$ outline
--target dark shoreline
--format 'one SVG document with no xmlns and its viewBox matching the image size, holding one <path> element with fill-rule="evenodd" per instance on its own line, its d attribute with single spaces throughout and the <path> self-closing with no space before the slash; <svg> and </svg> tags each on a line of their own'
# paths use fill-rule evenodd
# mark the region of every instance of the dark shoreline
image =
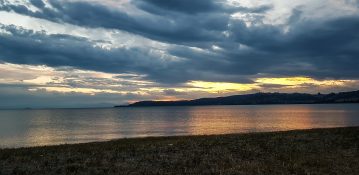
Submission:
<svg viewBox="0 0 359 175">
<path fill-rule="evenodd" d="M 154 137 L 121 139 L 111 141 L 52 146 L 10 149 L 0 149 L 0 174 L 202 174 L 325 174 L 359 174 L 359 127 L 347 127 L 345 128 L 316 129 L 257 133 L 195 136 Z"/>
<path fill-rule="evenodd" d="M 277 92 L 273 93 L 264 93 L 262 92 L 253 94 L 235 95 L 222 97 L 202 98 L 190 100 L 166 101 L 141 101 L 137 102 L 127 105 L 119 105 L 113 107 L 138 107 L 167 106 L 194 106 L 217 105 L 259 105 L 282 104 L 320 104 L 343 103 L 359 103 L 359 90 L 355 91 L 324 94 L 317 93 L 319 94 L 295 93 L 281 93 Z"/>
<path fill-rule="evenodd" d="M 162 105 L 144 106 L 137 106 L 123 105 L 119 105 L 107 108 L 144 108 L 163 107 L 193 107 L 212 106 L 263 106 L 282 105 L 334 105 L 355 104 L 359 104 L 359 102 L 337 102 L 335 103 L 279 103 L 253 104 L 215 104 L 197 105 L 171 105 L 165 106 L 167 105 L 160 106 Z M 64 109 L 66 109 L 65 107 Z M 91 109 L 90 107 L 89 109 Z"/>
</svg>

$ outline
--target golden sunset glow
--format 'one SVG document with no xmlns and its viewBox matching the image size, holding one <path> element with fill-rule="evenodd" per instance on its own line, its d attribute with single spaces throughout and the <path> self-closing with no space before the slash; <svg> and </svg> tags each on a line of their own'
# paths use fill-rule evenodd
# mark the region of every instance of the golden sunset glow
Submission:
<svg viewBox="0 0 359 175">
<path fill-rule="evenodd" d="M 265 84 L 269 84 L 286 85 L 297 85 L 305 83 L 309 83 L 315 81 L 314 79 L 306 77 L 287 77 L 283 78 L 259 78 L 254 82 Z"/>
<path fill-rule="evenodd" d="M 256 90 L 267 91 L 263 86 L 268 85 L 280 85 L 284 87 L 277 87 L 279 88 L 296 90 L 294 89 L 304 87 L 315 86 L 320 88 L 341 87 L 350 86 L 351 83 L 358 83 L 358 81 L 352 80 L 318 80 L 308 77 L 280 77 L 278 78 L 261 78 L 253 79 L 254 83 L 248 84 L 235 83 L 227 82 L 214 82 L 196 81 L 192 81 L 188 83 L 191 86 L 198 90 L 204 91 L 210 93 L 216 93 L 221 92 L 225 93 L 232 92 L 238 92 Z"/>
<path fill-rule="evenodd" d="M 185 84 L 189 86 L 175 88 L 157 87 L 149 82 L 143 83 L 144 88 L 132 89 L 125 89 L 122 84 L 114 85 L 106 85 L 109 87 L 113 87 L 113 89 L 103 88 L 91 82 L 82 82 L 93 88 L 69 87 L 60 83 L 64 80 L 53 80 L 51 77 L 43 76 L 30 80 L 26 80 L 22 82 L 26 83 L 44 85 L 57 82 L 59 86 L 45 86 L 27 89 L 30 91 L 39 91 L 43 90 L 48 92 L 67 93 L 79 93 L 93 95 L 104 93 L 113 94 L 129 94 L 127 93 L 135 94 L 146 97 L 151 97 L 152 100 L 159 101 L 168 101 L 190 99 L 194 97 L 190 95 L 192 94 L 202 93 L 203 96 L 220 93 L 224 94 L 229 93 L 241 93 L 251 91 L 266 91 L 266 85 L 279 85 L 284 87 L 276 87 L 277 90 L 289 90 L 295 91 L 301 88 L 314 86 L 318 90 L 327 88 L 346 87 L 358 83 L 358 81 L 352 80 L 318 80 L 308 77 L 264 78 L 259 78 L 254 80 L 254 83 L 248 84 L 225 82 L 217 82 L 191 81 Z M 105 80 L 111 80 L 113 77 L 106 77 Z M 170 91 L 174 93 L 166 94 L 165 91 Z M 75 81 L 81 82 L 83 80 L 80 79 Z M 94 76 L 98 76 L 100 74 L 94 74 Z M 147 87 L 152 86 L 154 87 Z"/>
<path fill-rule="evenodd" d="M 344 84 L 354 81 L 352 80 L 318 80 L 308 77 L 287 77 L 283 78 L 259 78 L 255 80 L 256 83 L 265 84 L 285 85 L 286 86 L 295 86 L 307 84 L 317 85 L 324 86 L 341 86 L 346 85 Z"/>
<path fill-rule="evenodd" d="M 106 89 L 99 89 L 83 88 L 79 88 L 61 87 L 40 87 L 42 88 L 34 89 L 28 89 L 31 91 L 46 90 L 44 91 L 50 92 L 67 93 L 81 93 L 85 94 L 94 95 L 97 93 L 106 93 L 119 94 L 123 94 L 119 91 L 117 91 Z"/>
<path fill-rule="evenodd" d="M 0 63 L 0 83 L 7 84 L 21 84 L 29 86 L 27 90 L 33 92 L 39 92 L 43 91 L 61 93 L 77 93 L 93 95 L 106 93 L 122 95 L 127 94 L 134 94 L 154 100 L 161 100 L 166 101 L 186 99 L 191 99 L 195 97 L 210 96 L 214 94 L 221 93 L 224 95 L 231 93 L 237 93 L 278 90 L 279 91 L 299 91 L 304 88 L 309 87 L 316 87 L 316 92 L 326 88 L 349 87 L 356 86 L 359 82 L 356 80 L 333 80 L 327 79 L 323 80 L 319 80 L 309 77 L 261 77 L 253 79 L 253 83 L 244 84 L 239 83 L 227 82 L 190 81 L 179 86 L 167 87 L 152 81 L 144 80 L 142 75 L 132 74 L 114 74 L 92 71 L 76 69 L 57 69 L 46 66 L 34 66 L 5 63 Z M 266 85 L 280 85 L 270 90 Z M 77 87 L 72 86 L 75 83 Z M 126 77 L 134 77 L 129 79 Z"/>
<path fill-rule="evenodd" d="M 241 84 L 237 83 L 221 82 L 214 82 L 196 81 L 192 81 L 188 83 L 188 84 L 194 87 L 199 88 L 204 91 L 212 93 L 217 93 L 218 91 L 222 92 L 237 91 L 246 91 L 251 90 L 257 88 L 257 85 L 255 84 Z"/>
</svg>

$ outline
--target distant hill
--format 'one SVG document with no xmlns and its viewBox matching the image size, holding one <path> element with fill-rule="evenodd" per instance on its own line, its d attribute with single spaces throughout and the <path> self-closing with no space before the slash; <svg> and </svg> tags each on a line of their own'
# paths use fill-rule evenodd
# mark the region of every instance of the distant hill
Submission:
<svg viewBox="0 0 359 175">
<path fill-rule="evenodd" d="M 134 103 L 129 105 L 123 106 L 114 106 L 117 107 L 133 107 L 156 106 L 192 106 L 215 105 L 244 105 L 267 104 L 309 104 L 332 103 L 359 103 L 359 91 L 353 91 L 351 92 L 347 92 L 324 94 L 316 94 L 294 93 L 259 93 L 243 95 L 237 95 L 224 97 L 208 98 L 204 98 L 192 100 L 170 101 L 142 101 Z"/>
</svg>

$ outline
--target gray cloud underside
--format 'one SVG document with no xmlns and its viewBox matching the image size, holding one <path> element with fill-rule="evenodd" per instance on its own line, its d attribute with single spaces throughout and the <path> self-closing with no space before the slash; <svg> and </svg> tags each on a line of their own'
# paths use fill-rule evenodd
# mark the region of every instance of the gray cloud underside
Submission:
<svg viewBox="0 0 359 175">
<path fill-rule="evenodd" d="M 53 7 L 52 9 L 39 5 L 33 4 L 42 10 L 34 13 L 25 6 L 19 5 L 7 5 L 0 8 L 1 10 L 12 11 L 22 14 L 61 23 L 67 23 L 89 27 L 100 27 L 123 30 L 133 33 L 145 36 L 152 39 L 171 42 L 195 42 L 216 40 L 220 40 L 221 31 L 225 29 L 229 18 L 228 13 L 219 12 L 202 14 L 202 13 L 195 16 L 187 15 L 186 14 L 173 16 L 172 14 L 170 18 L 163 16 L 151 16 L 143 15 L 131 16 L 124 12 L 95 3 L 83 2 L 73 2 L 50 0 L 49 2 Z M 194 29 L 193 25 L 200 26 Z M 170 19 L 176 16 L 176 20 Z M 79 13 L 79 8 L 82 11 Z"/>
<path fill-rule="evenodd" d="M 24 108 L 28 107 L 41 108 L 45 107 L 47 108 L 51 107 L 55 108 L 64 107 L 109 107 L 114 105 L 123 104 L 127 103 L 127 100 L 134 99 L 140 99 L 144 97 L 137 96 L 133 94 L 119 95 L 109 94 L 103 93 L 95 95 L 82 94 L 76 93 L 67 93 L 69 94 L 61 93 L 57 93 L 42 91 L 33 92 L 29 92 L 27 86 L 11 85 L 6 85 L 0 84 L 0 109 L 5 108 Z"/>
<path fill-rule="evenodd" d="M 259 15 L 271 7 L 262 7 L 254 9 L 242 8 L 231 8 L 218 3 L 218 1 L 199 1 L 195 3 L 186 3 L 182 0 L 160 1 L 156 0 L 146 1 L 136 1 L 132 3 L 145 12 L 141 15 L 132 16 L 124 12 L 101 5 L 87 2 L 74 2 L 49 0 L 55 10 L 47 8 L 36 0 L 31 2 L 42 10 L 34 13 L 24 6 L 6 5 L 0 9 L 61 23 L 68 23 L 85 27 L 96 28 L 100 27 L 105 28 L 122 30 L 156 40 L 173 44 L 166 54 L 186 58 L 180 61 L 164 61 L 150 54 L 148 50 L 136 48 L 104 50 L 100 48 L 93 47 L 91 42 L 86 39 L 65 35 L 48 35 L 11 27 L 6 27 L 13 35 L 0 35 L 0 59 L 8 62 L 24 64 L 45 64 L 51 66 L 71 66 L 80 68 L 113 73 L 133 72 L 147 75 L 149 79 L 164 83 L 180 83 L 190 80 L 221 81 L 250 82 L 248 77 L 257 75 L 257 73 L 281 76 L 303 75 L 318 78 L 328 78 L 359 79 L 359 73 L 359 16 L 350 16 L 340 17 L 328 20 L 299 20 L 301 14 L 299 10 L 294 10 L 287 24 L 290 28 L 288 32 L 283 32 L 282 26 L 263 24 Z M 235 11 L 249 13 L 258 15 L 258 25 L 247 26 L 244 21 L 238 19 L 234 20 L 229 16 Z M 194 46 L 202 48 L 207 52 L 196 51 L 187 46 Z M 213 50 L 212 45 L 218 45 L 223 50 Z M 229 37 L 225 36 L 224 32 L 229 33 Z"/>
</svg>

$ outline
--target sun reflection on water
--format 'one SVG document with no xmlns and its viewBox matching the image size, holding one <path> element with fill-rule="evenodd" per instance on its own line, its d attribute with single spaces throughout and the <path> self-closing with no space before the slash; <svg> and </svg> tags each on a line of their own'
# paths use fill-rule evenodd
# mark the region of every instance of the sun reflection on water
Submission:
<svg viewBox="0 0 359 175">
<path fill-rule="evenodd" d="M 333 127 L 352 126 L 359 126 L 359 111 L 358 104 L 346 105 L 279 105 L 247 106 L 213 106 L 191 107 L 165 107 L 143 108 L 99 109 L 69 109 L 47 110 L 18 110 L 0 111 L 0 147 L 19 147 L 28 146 L 51 145 L 70 143 L 76 143 L 98 141 L 129 137 L 165 136 L 182 135 L 197 135 L 220 134 L 248 132 L 277 131 L 300 129 Z"/>
</svg>

